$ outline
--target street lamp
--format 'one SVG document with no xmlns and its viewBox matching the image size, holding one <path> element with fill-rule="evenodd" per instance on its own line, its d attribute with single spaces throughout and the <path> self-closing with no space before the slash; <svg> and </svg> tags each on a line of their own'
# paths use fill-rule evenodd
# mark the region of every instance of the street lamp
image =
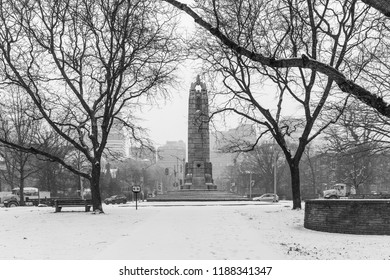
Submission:
<svg viewBox="0 0 390 280">
<path fill-rule="evenodd" d="M 252 189 L 254 185 L 255 182 L 256 181 L 252 180 L 252 172 L 249 171 L 249 198 L 252 199 Z"/>
</svg>

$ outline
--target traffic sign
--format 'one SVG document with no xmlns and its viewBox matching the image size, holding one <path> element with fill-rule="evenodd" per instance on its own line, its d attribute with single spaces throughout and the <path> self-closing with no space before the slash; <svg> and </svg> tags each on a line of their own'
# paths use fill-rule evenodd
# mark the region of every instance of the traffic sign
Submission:
<svg viewBox="0 0 390 280">
<path fill-rule="evenodd" d="M 133 185 L 132 190 L 134 193 L 139 193 L 141 191 L 141 187 L 139 186 L 134 186 Z"/>
<path fill-rule="evenodd" d="M 133 191 L 135 195 L 136 209 L 137 211 L 138 207 L 137 206 L 138 202 L 138 198 L 137 196 L 140 191 L 141 191 L 141 187 L 138 185 L 132 187 L 132 191 Z"/>
</svg>

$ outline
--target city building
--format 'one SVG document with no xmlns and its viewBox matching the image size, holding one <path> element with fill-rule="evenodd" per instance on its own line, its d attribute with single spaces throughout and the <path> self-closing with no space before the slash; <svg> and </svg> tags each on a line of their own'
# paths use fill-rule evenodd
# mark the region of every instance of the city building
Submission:
<svg viewBox="0 0 390 280">
<path fill-rule="evenodd" d="M 244 125 L 225 131 L 220 131 L 211 133 L 210 138 L 210 160 L 213 165 L 213 177 L 216 184 L 222 190 L 233 190 L 236 188 L 233 176 L 235 165 L 240 157 L 240 152 L 233 152 L 233 147 L 237 148 L 240 145 L 251 145 L 255 143 L 255 137 L 256 135 L 251 125 Z"/>
<path fill-rule="evenodd" d="M 165 145 L 158 147 L 157 152 L 157 165 L 165 170 L 165 172 L 161 182 L 164 186 L 166 190 L 177 190 L 183 184 L 184 168 L 185 161 L 186 157 L 186 146 L 184 141 L 180 140 L 181 141 L 167 141 Z"/>
<path fill-rule="evenodd" d="M 106 145 L 105 149 L 106 157 L 109 159 L 114 158 L 112 159 L 117 159 L 125 157 L 129 156 L 128 155 L 128 149 L 126 149 L 126 138 L 123 130 L 117 127 L 113 126 L 108 136 Z"/>
</svg>

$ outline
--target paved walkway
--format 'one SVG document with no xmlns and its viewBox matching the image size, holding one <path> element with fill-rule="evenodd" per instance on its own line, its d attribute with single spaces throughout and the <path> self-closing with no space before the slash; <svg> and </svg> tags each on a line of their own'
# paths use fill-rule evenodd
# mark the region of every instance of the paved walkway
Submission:
<svg viewBox="0 0 390 280">
<path fill-rule="evenodd" d="M 178 207 L 161 207 L 145 220 L 141 220 L 133 225 L 133 230 L 97 255 L 96 259 L 127 259 L 150 260 L 155 259 L 164 260 L 178 259 L 182 260 L 231 259 L 283 259 L 284 257 L 273 250 L 262 237 L 258 228 L 254 228 L 252 224 L 237 211 L 237 207 L 228 207 L 232 204 L 225 203 L 217 205 L 208 203 L 202 207 L 189 205 Z M 266 205 L 262 206 L 234 203 L 234 205 L 242 207 L 271 207 Z M 154 205 L 143 204 L 139 207 L 154 206 L 161 206 L 165 204 Z M 164 206 L 172 206 L 171 203 Z"/>
</svg>

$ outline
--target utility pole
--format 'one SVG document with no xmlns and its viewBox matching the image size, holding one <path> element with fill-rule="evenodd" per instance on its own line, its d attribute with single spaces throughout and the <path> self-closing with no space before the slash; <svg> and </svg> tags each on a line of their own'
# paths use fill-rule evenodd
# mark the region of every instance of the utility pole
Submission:
<svg viewBox="0 0 390 280">
<path fill-rule="evenodd" d="M 252 172 L 250 172 L 249 175 L 249 198 L 252 199 Z"/>
</svg>

